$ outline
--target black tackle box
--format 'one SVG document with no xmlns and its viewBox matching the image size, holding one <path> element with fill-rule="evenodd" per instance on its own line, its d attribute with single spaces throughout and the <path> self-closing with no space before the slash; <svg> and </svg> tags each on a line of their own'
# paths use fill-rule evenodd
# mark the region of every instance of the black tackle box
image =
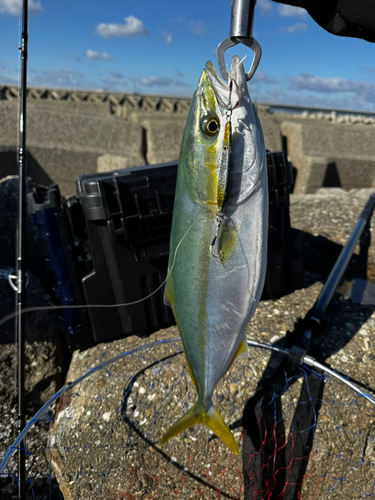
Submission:
<svg viewBox="0 0 375 500">
<path fill-rule="evenodd" d="M 29 195 L 29 206 L 35 222 L 46 239 L 52 253 L 51 258 L 56 279 L 56 296 L 64 304 L 95 305 L 80 311 L 67 309 L 63 311 L 62 318 L 68 344 L 71 349 L 133 335 L 146 336 L 159 329 L 173 324 L 174 320 L 171 309 L 163 304 L 163 283 L 166 277 L 170 234 L 178 162 L 140 167 L 105 173 L 85 175 L 77 178 L 77 196 L 61 201 L 55 185 L 44 193 L 37 189 Z M 283 152 L 267 153 L 269 188 L 269 237 L 266 281 L 262 298 L 275 298 L 302 285 L 302 261 L 299 243 L 290 227 L 289 208 L 289 193 L 292 182 L 291 168 Z M 48 210 L 48 218 L 58 219 L 53 232 L 46 228 L 45 220 Z M 51 199 L 57 200 L 54 207 L 48 206 Z M 61 246 L 60 252 L 55 252 L 56 244 Z"/>
</svg>

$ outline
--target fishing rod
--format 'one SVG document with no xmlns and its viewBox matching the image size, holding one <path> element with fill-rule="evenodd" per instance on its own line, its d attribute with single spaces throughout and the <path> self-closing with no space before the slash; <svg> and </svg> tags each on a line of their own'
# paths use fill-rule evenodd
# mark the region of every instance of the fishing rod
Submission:
<svg viewBox="0 0 375 500">
<path fill-rule="evenodd" d="M 9 281 L 16 294 L 15 340 L 17 344 L 18 370 L 18 414 L 19 430 L 21 434 L 25 426 L 25 318 L 22 312 L 25 302 L 26 295 L 25 270 L 23 261 L 25 246 L 26 200 L 26 175 L 27 161 L 26 138 L 26 113 L 27 91 L 28 21 L 28 0 L 22 0 L 22 22 L 21 45 L 19 49 L 21 56 L 21 74 L 19 116 L 19 137 L 18 160 L 18 185 L 19 189 L 16 240 L 16 249 L 17 255 L 15 275 L 9 276 Z M 26 496 L 26 478 L 25 469 L 26 449 L 25 438 L 19 448 L 18 459 L 18 500 L 24 500 Z"/>
<path fill-rule="evenodd" d="M 292 346 L 288 354 L 289 360 L 298 365 L 306 363 L 306 356 L 309 350 L 311 341 L 313 335 L 322 329 L 325 319 L 325 313 L 349 263 L 355 247 L 362 234 L 363 231 L 370 219 L 375 205 L 375 192 L 370 196 L 364 208 L 361 213 L 356 225 L 340 254 L 329 276 L 314 305 L 310 310 L 305 317 L 305 321 L 307 321 L 307 326 L 301 338 L 296 344 Z M 345 384 L 348 381 L 343 380 Z"/>
</svg>

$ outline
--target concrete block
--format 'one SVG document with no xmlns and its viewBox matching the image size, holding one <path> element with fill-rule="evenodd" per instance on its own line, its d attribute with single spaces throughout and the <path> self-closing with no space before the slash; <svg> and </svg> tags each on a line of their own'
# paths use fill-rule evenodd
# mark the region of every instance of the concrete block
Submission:
<svg viewBox="0 0 375 500">
<path fill-rule="evenodd" d="M 76 151 L 67 149 L 53 148 L 45 148 L 33 146 L 29 146 L 28 149 L 39 165 L 44 165 L 43 169 L 54 182 L 58 184 L 60 191 L 63 196 L 68 196 L 76 194 L 76 178 L 80 175 L 88 174 L 96 172 L 97 160 L 100 154 L 84 151 Z"/>
<path fill-rule="evenodd" d="M 111 112 L 111 102 L 100 102 L 96 103 L 92 102 L 81 102 L 60 100 L 56 100 L 49 98 L 51 99 L 37 99 L 39 100 L 28 99 L 27 106 L 32 110 L 35 108 L 44 109 L 54 111 L 69 111 L 70 113 L 82 115 L 110 116 Z"/>
<path fill-rule="evenodd" d="M 158 112 L 140 113 L 134 113 L 128 118 L 131 122 L 140 124 L 143 128 L 145 132 L 145 147 L 146 159 L 148 164 L 154 164 L 173 161 L 179 158 L 181 143 L 186 121 L 186 115 L 162 115 Z"/>
<path fill-rule="evenodd" d="M 27 116 L 27 144 L 43 147 L 67 149 L 78 151 L 89 151 L 103 154 L 109 152 L 121 154 L 125 156 L 135 156 L 142 157 L 142 131 L 140 126 L 112 116 L 107 117 L 73 113 L 65 110 L 42 109 L 37 107 L 29 108 Z M 12 145 L 17 144 L 18 116 L 16 102 L 0 102 L 0 145 Z"/>
<path fill-rule="evenodd" d="M 354 126 L 349 126 L 323 122 L 301 121 L 284 121 L 281 125 L 281 132 L 287 139 L 288 156 L 293 165 L 297 170 L 297 175 L 294 192 L 298 194 L 307 193 L 313 193 L 321 187 L 340 187 L 347 190 L 375 186 L 375 129 L 360 125 Z"/>
<path fill-rule="evenodd" d="M 139 163 L 137 164 L 132 163 L 128 158 L 121 156 L 109 154 L 105 154 L 97 158 L 97 173 L 105 172 L 109 172 L 115 170 L 123 169 L 132 167 L 137 166 L 141 166 Z"/>
<path fill-rule="evenodd" d="M 143 165 L 145 161 L 143 154 L 143 130 L 139 124 L 127 122 L 119 118 L 82 114 L 60 109 L 42 109 L 36 106 L 29 108 L 27 116 L 27 148 L 40 166 L 53 181 L 58 183 L 63 195 L 75 193 L 75 180 L 78 175 L 95 172 L 97 168 L 97 158 L 108 153 L 126 158 L 128 165 Z M 17 102 L 0 102 L 0 147 L 17 145 L 18 135 L 18 125 Z"/>
<path fill-rule="evenodd" d="M 18 176 L 18 148 L 15 146 L 0 146 L 0 179 L 9 176 Z M 29 178 L 38 184 L 48 186 L 54 183 L 53 181 L 49 176 L 46 171 L 42 168 L 38 162 L 28 150 L 27 153 L 27 177 Z"/>
<path fill-rule="evenodd" d="M 320 188 L 314 193 L 318 196 L 324 196 L 322 197 L 331 196 L 335 197 L 338 196 L 348 196 L 349 192 L 341 188 L 338 188 L 333 187 L 329 188 Z"/>
<path fill-rule="evenodd" d="M 283 147 L 282 142 L 282 136 L 280 130 L 280 117 L 277 115 L 268 112 L 260 106 L 255 105 L 262 128 L 265 142 L 266 149 L 270 151 L 282 151 Z"/>
<path fill-rule="evenodd" d="M 184 130 L 187 118 L 187 114 L 164 114 L 160 112 L 133 112 L 127 114 L 127 119 L 134 123 L 139 123 L 145 130 L 147 152 L 146 157 L 149 164 L 171 161 L 178 159 Z M 257 109 L 264 136 L 266 148 L 271 151 L 282 151 L 282 136 L 280 130 L 280 117 L 269 113 L 261 109 Z"/>
</svg>

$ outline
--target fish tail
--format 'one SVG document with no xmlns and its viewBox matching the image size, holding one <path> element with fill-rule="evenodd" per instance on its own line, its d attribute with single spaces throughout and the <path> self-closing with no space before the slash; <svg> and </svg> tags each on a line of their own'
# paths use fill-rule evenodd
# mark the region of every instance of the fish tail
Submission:
<svg viewBox="0 0 375 500">
<path fill-rule="evenodd" d="M 230 430 L 217 410 L 212 406 L 208 413 L 205 411 L 202 403 L 198 400 L 164 435 L 161 440 L 162 445 L 186 429 L 193 425 L 202 423 L 211 429 L 216 435 L 234 454 L 238 455 L 238 449 L 237 444 Z"/>
</svg>

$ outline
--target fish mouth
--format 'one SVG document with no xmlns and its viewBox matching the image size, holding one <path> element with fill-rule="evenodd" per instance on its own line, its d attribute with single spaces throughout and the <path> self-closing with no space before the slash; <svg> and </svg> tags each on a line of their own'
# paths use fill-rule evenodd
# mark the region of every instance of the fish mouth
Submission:
<svg viewBox="0 0 375 500">
<path fill-rule="evenodd" d="M 244 82 L 246 86 L 246 77 L 242 62 L 238 56 L 233 56 L 229 72 L 228 82 L 225 82 L 218 74 L 211 61 L 206 62 L 205 72 L 209 81 L 217 102 L 223 113 L 224 112 L 229 109 L 233 109 L 239 105 L 244 89 Z"/>
</svg>

